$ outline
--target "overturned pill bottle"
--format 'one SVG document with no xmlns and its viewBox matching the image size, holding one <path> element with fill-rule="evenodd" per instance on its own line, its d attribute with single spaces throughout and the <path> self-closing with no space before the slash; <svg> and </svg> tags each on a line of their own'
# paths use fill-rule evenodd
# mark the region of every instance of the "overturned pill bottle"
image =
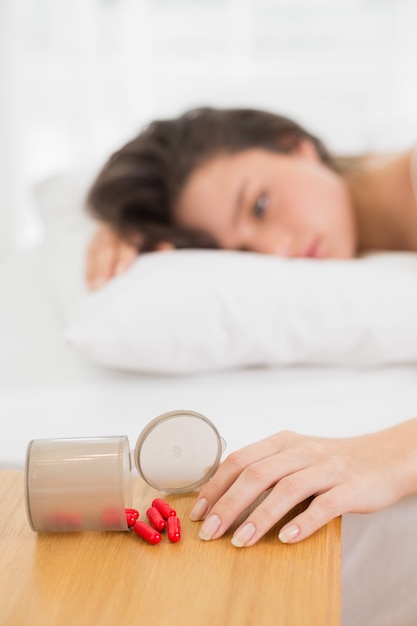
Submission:
<svg viewBox="0 0 417 626">
<path fill-rule="evenodd" d="M 135 448 L 131 451 L 128 436 L 114 436 L 81 438 L 37 439 L 30 441 L 27 448 L 25 468 L 25 491 L 27 518 L 32 529 L 37 532 L 112 531 L 128 531 L 125 509 L 132 506 L 132 482 L 134 467 L 143 479 L 152 487 L 166 493 L 186 493 L 197 489 L 211 477 L 217 468 L 226 443 L 212 422 L 202 414 L 187 410 L 176 410 L 158 416 L 143 429 L 138 438 Z"/>
</svg>

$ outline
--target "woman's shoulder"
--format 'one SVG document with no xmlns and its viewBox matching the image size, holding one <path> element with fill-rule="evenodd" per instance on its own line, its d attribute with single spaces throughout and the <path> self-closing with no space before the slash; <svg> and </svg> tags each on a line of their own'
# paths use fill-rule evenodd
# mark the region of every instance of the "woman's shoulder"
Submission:
<svg viewBox="0 0 417 626">
<path fill-rule="evenodd" d="M 409 167 L 411 183 L 415 200 L 417 201 L 417 143 L 416 142 L 410 151 L 410 156 Z"/>
<path fill-rule="evenodd" d="M 369 151 L 357 155 L 341 156 L 337 156 L 335 160 L 339 170 L 347 174 L 353 174 L 376 170 L 389 166 L 399 158 L 404 155 L 404 151 L 387 151 L 379 152 Z"/>
<path fill-rule="evenodd" d="M 412 197 L 417 204 L 417 142 L 406 149 L 389 151 L 373 152 L 368 152 L 356 157 L 352 157 L 347 162 L 343 164 L 342 170 L 347 177 L 360 177 L 361 180 L 370 180 L 377 181 L 379 186 L 392 186 L 397 188 L 398 193 L 408 187 L 409 203 Z"/>
<path fill-rule="evenodd" d="M 396 168 L 397 164 L 402 166 L 404 172 L 408 170 L 415 197 L 417 201 L 417 142 L 405 150 L 380 153 L 369 153 L 368 155 L 364 155 L 362 162 L 363 167 L 370 170 L 382 168 L 386 169 Z"/>
<path fill-rule="evenodd" d="M 395 161 L 404 154 L 404 151 L 386 151 L 382 152 L 370 152 L 362 156 L 362 162 L 363 166 L 370 169 L 384 167 Z"/>
</svg>

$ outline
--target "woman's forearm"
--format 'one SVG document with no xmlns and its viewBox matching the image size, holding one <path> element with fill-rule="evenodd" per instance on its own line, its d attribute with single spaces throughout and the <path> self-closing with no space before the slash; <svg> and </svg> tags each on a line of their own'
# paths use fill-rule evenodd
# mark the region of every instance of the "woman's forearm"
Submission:
<svg viewBox="0 0 417 626">
<path fill-rule="evenodd" d="M 392 471 L 398 476 L 398 499 L 404 496 L 417 493 L 417 417 L 379 432 L 374 435 L 370 435 L 375 444 L 379 446 L 381 454 L 392 467 Z"/>
</svg>

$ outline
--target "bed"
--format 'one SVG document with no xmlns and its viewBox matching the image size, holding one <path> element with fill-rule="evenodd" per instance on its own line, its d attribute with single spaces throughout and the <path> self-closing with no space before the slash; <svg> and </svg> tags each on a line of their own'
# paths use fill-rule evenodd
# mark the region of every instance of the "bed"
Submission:
<svg viewBox="0 0 417 626">
<path fill-rule="evenodd" d="M 328 436 L 350 436 L 382 428 L 417 415 L 417 363 L 410 353 L 403 360 L 400 353 L 392 359 L 369 359 L 369 349 L 362 351 L 368 357 L 358 361 L 309 363 L 307 359 L 287 359 L 283 363 L 263 362 L 258 356 L 253 362 L 235 363 L 221 370 L 214 360 L 196 372 L 182 364 L 180 370 L 159 371 L 155 363 L 150 369 L 128 368 L 117 362 L 113 368 L 76 344 L 73 312 L 67 315 L 72 292 L 66 279 L 61 286 L 66 291 L 65 298 L 56 285 L 61 283 L 63 274 L 55 271 L 67 251 L 63 242 L 54 236 L 55 245 L 59 241 L 60 253 L 52 247 L 45 255 L 45 245 L 3 260 L 0 266 L 1 307 L 0 312 L 0 388 L 1 414 L 0 469 L 20 469 L 24 467 L 26 447 L 30 439 L 125 434 L 133 446 L 142 428 L 157 415 L 175 409 L 192 409 L 205 415 L 214 422 L 227 444 L 227 453 L 281 429 Z M 343 625 L 403 626 L 414 624 L 417 617 L 417 497 L 404 500 L 388 510 L 368 516 L 346 515 L 343 521 Z M 66 177 L 46 186 L 50 204 L 54 202 L 68 181 Z M 405 337 L 404 347 L 411 345 L 412 337 Z M 73 327 L 68 331 L 69 318 Z"/>
</svg>

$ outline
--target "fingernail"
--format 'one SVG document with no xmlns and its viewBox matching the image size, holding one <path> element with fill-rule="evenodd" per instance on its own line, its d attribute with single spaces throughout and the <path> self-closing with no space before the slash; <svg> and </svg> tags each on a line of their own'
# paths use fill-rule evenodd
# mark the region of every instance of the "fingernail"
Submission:
<svg viewBox="0 0 417 626">
<path fill-rule="evenodd" d="M 197 521 L 202 520 L 208 509 L 209 503 L 208 505 L 208 500 L 206 498 L 202 498 L 196 501 L 196 503 L 190 514 L 190 520 L 195 521 Z"/>
<path fill-rule="evenodd" d="M 220 526 L 221 522 L 220 518 L 216 515 L 211 515 L 204 523 L 199 533 L 199 537 L 204 540 L 211 540 L 214 536 Z"/>
<path fill-rule="evenodd" d="M 239 548 L 244 547 L 251 538 L 252 538 L 256 531 L 255 525 L 251 521 L 237 530 L 232 539 L 231 542 L 234 546 Z"/>
<path fill-rule="evenodd" d="M 94 279 L 90 284 L 90 288 L 94 290 L 97 289 L 98 289 L 103 286 L 106 281 L 106 279 L 102 277 L 101 277 Z"/>
<path fill-rule="evenodd" d="M 299 534 L 300 530 L 301 529 L 297 526 L 293 525 L 285 528 L 281 530 L 278 536 L 279 540 L 284 543 L 287 543 L 294 539 Z"/>
</svg>

